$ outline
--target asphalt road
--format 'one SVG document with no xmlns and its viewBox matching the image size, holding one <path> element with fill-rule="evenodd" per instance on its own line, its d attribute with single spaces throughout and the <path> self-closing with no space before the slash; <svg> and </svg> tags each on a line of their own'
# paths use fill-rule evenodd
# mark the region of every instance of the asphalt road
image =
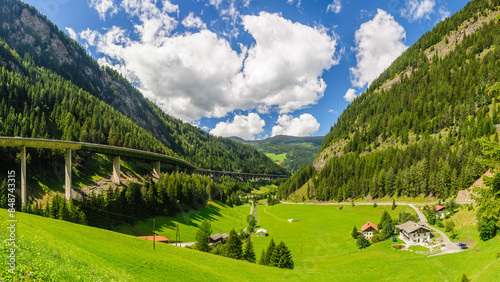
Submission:
<svg viewBox="0 0 500 282">
<path fill-rule="evenodd" d="M 463 251 L 460 247 L 455 244 L 457 243 L 453 243 L 445 233 L 440 230 L 433 227 L 428 224 L 427 221 L 426 217 L 421 213 L 419 209 L 414 206 L 414 205 L 410 204 L 409 206 L 414 209 L 417 213 L 419 217 L 420 222 L 422 223 L 429 228 L 437 232 L 443 238 L 445 246 L 445 249 L 440 253 L 436 255 L 439 255 L 451 253 L 455 253 L 458 252 Z"/>
</svg>

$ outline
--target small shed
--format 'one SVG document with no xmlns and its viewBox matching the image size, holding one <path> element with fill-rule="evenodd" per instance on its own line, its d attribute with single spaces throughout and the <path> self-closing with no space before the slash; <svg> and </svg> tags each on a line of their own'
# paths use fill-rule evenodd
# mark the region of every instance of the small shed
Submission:
<svg viewBox="0 0 500 282">
<path fill-rule="evenodd" d="M 257 236 L 263 236 L 261 237 L 267 236 L 267 230 L 262 228 L 256 231 Z"/>
<path fill-rule="evenodd" d="M 216 245 L 220 243 L 225 243 L 227 239 L 230 236 L 226 233 L 221 233 L 223 234 L 217 233 L 215 234 L 214 234 L 209 237 L 210 241 L 211 244 Z"/>
</svg>

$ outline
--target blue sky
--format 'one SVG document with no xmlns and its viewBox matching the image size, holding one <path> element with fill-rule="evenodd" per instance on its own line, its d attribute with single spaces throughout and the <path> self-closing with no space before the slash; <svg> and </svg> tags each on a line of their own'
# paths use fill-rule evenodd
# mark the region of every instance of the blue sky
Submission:
<svg viewBox="0 0 500 282">
<path fill-rule="evenodd" d="M 118 70 L 149 98 L 169 114 L 219 136 L 239 136 L 245 139 L 260 139 L 280 134 L 300 136 L 318 136 L 326 134 L 345 108 L 398 56 L 441 20 L 461 9 L 469 1 L 461 0 L 383 0 L 378 1 L 344 0 L 242 0 L 90 0 L 80 1 L 58 0 L 31 0 L 25 2 L 34 6 L 78 42 L 102 65 L 108 65 Z"/>
</svg>

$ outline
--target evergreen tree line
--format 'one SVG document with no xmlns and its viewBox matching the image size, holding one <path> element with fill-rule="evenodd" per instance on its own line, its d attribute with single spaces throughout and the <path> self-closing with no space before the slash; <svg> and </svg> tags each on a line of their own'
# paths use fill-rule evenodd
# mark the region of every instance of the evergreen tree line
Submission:
<svg viewBox="0 0 500 282">
<path fill-rule="evenodd" d="M 413 197 L 420 195 L 433 196 L 443 199 L 456 195 L 459 190 L 468 188 L 486 171 L 485 167 L 475 160 L 481 155 L 481 144 L 477 141 L 466 142 L 462 141 L 457 143 L 454 139 L 439 140 L 429 137 L 404 147 L 391 147 L 385 150 L 364 154 L 353 153 L 331 158 L 324 167 L 320 173 L 313 177 L 314 195 L 316 199 L 325 201 L 330 200 L 342 201 L 369 196 L 376 198 L 395 195 Z M 286 197 L 289 190 L 283 184 L 280 188 L 281 195 Z"/>
<path fill-rule="evenodd" d="M 211 252 L 211 253 L 235 259 L 246 260 L 252 263 L 255 263 L 255 253 L 253 248 L 253 244 L 249 235 L 249 233 L 243 232 L 239 234 L 233 229 L 230 233 L 226 243 L 221 242 L 214 247 L 210 242 L 210 236 L 212 232 L 211 224 L 208 220 L 204 220 L 200 225 L 195 238 L 196 240 L 195 249 L 205 252 Z M 243 242 L 246 241 L 246 242 L 243 250 Z"/>
<path fill-rule="evenodd" d="M 278 199 L 286 198 L 286 197 L 302 187 L 309 179 L 311 179 L 315 172 L 313 165 L 306 165 L 300 169 L 288 179 L 282 183 L 280 185 L 278 189 Z"/>
<path fill-rule="evenodd" d="M 452 137 L 462 140 L 470 140 L 495 133 L 493 124 L 500 123 L 498 100 L 500 93 L 495 85 L 500 78 L 500 25 L 493 21 L 467 37 L 443 58 L 435 56 L 429 60 L 424 53 L 421 44 L 417 43 L 393 63 L 393 67 L 412 56 L 416 57 L 412 74 L 408 77 L 404 76 L 399 83 L 386 90 L 375 92 L 379 84 L 376 80 L 366 92 L 349 105 L 325 139 L 321 151 L 341 140 L 348 140 L 348 144 L 344 147 L 344 152 L 356 152 L 360 153 L 374 149 L 389 138 L 390 141 L 398 140 L 404 144 L 408 143 L 410 135 L 420 136 L 438 133 L 444 130 L 452 133 Z M 385 72 L 379 79 L 384 82 L 389 78 Z M 471 5 L 485 3 L 490 1 L 473 1 Z M 442 26 L 453 20 L 448 19 L 437 26 Z"/>
<path fill-rule="evenodd" d="M 485 241 L 493 238 L 498 234 L 500 234 L 500 174 L 499 170 L 500 166 L 500 145 L 495 142 L 483 142 L 484 149 L 483 154 L 482 163 L 491 169 L 493 173 L 493 177 L 484 177 L 484 182 L 486 185 L 485 189 L 479 189 L 475 191 L 478 195 L 476 202 L 478 206 L 477 210 L 478 230 L 480 234 L 480 238 Z"/>
<path fill-rule="evenodd" d="M 211 225 L 208 220 L 204 220 L 197 231 L 195 249 L 205 252 L 211 252 L 211 253 L 235 259 L 246 260 L 252 263 L 256 263 L 256 258 L 253 246 L 249 232 L 242 231 L 239 235 L 234 229 L 230 232 L 227 242 L 218 244 L 214 246 L 210 244 L 210 236 L 212 232 Z M 293 269 L 294 267 L 294 263 L 290 251 L 282 241 L 277 246 L 272 238 L 270 244 L 267 249 L 263 249 L 259 264 L 269 266 Z M 243 248 L 244 241 L 245 243 Z"/>
<path fill-rule="evenodd" d="M 163 174 L 159 181 L 155 183 L 151 180 L 146 180 L 141 184 L 132 182 L 127 185 L 114 189 L 110 187 L 97 194 L 84 195 L 81 200 L 73 200 L 68 203 L 59 195 L 54 196 L 44 208 L 37 202 L 27 204 L 27 212 L 49 217 L 56 218 L 83 224 L 110 229 L 114 225 L 126 223 L 132 224 L 137 220 L 147 220 L 151 217 L 162 215 L 173 216 L 180 212 L 204 208 L 209 200 L 218 200 L 231 204 L 242 204 L 241 196 L 247 191 L 251 191 L 256 184 L 242 183 L 229 178 L 222 178 L 220 182 L 214 182 L 211 178 L 174 172 Z M 7 204 L 7 199 L 0 196 L 0 207 L 5 208 Z M 0 186 L 0 192 L 6 195 L 7 184 L 3 182 Z"/>
<path fill-rule="evenodd" d="M 94 100 L 113 107 L 116 114 L 121 113 L 119 120 L 127 116 L 134 125 L 133 129 L 128 126 L 124 129 L 116 120 L 110 120 L 106 111 L 102 112 L 101 106 L 96 106 L 77 97 L 74 105 L 70 105 L 71 116 L 67 116 L 68 111 L 63 108 L 50 115 L 55 109 L 40 106 L 40 111 L 33 116 L 28 116 L 25 121 L 17 120 L 19 114 L 24 112 L 24 96 L 19 96 L 20 110 L 16 108 L 16 119 L 12 129 L 0 135 L 11 136 L 16 132 L 18 136 L 32 137 L 37 136 L 44 138 L 47 131 L 50 138 L 90 142 L 138 148 L 178 155 L 196 166 L 216 170 L 273 174 L 288 174 L 288 171 L 273 162 L 263 154 L 248 145 L 240 144 L 227 139 L 213 136 L 202 130 L 166 114 L 156 105 L 147 99 L 130 83 L 116 71 L 108 67 L 99 67 L 98 63 L 87 54 L 83 47 L 69 37 L 35 9 L 17 0 L 0 1 L 0 45 L 5 45 L 0 51 L 0 64 L 24 78 L 32 76 L 35 72 L 28 72 L 25 65 L 16 54 L 24 55 L 25 61 L 29 61 L 39 73 L 52 72 L 60 80 L 70 83 L 72 88 L 99 99 Z M 26 23 L 18 20 L 23 12 L 40 19 L 39 28 L 46 26 L 49 36 L 42 38 L 39 33 Z M 37 87 L 33 93 L 45 104 L 50 104 L 44 100 L 49 93 L 62 90 L 55 87 Z M 38 118 L 40 122 L 46 122 L 48 126 L 42 125 L 35 129 L 37 124 L 33 118 Z M 73 109 L 81 110 L 81 105 L 86 105 L 85 113 L 75 113 Z M 28 110 L 36 109 L 28 100 Z M 74 95 L 66 99 L 70 104 Z M 130 102 L 134 103 L 134 108 L 128 107 Z M 33 40 L 20 40 L 20 33 L 22 39 L 29 38 Z M 142 136 L 146 131 L 151 136 Z M 58 99 L 57 103 L 62 103 L 64 99 Z M 53 45 L 59 46 L 55 51 Z"/>
<path fill-rule="evenodd" d="M 281 241 L 277 246 L 272 238 L 271 241 L 267 249 L 263 250 L 259 262 L 260 265 L 272 266 L 273 267 L 293 269 L 294 265 L 293 259 L 291 254 L 285 243 Z"/>
</svg>

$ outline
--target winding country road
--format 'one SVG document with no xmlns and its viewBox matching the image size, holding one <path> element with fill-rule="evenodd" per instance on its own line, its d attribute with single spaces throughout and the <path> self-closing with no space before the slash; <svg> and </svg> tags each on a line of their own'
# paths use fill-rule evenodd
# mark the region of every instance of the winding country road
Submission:
<svg viewBox="0 0 500 282">
<path fill-rule="evenodd" d="M 453 243 L 445 233 L 440 230 L 433 227 L 428 224 L 427 221 L 426 217 L 422 214 L 418 208 L 417 208 L 412 204 L 408 205 L 415 210 L 418 215 L 420 222 L 422 223 L 429 228 L 437 232 L 443 238 L 445 246 L 445 249 L 440 253 L 435 255 L 439 255 L 458 252 L 463 251 L 460 247 Z"/>
<path fill-rule="evenodd" d="M 458 246 L 450 240 L 446 234 L 440 230 L 433 227 L 428 224 L 426 218 L 413 204 L 402 202 L 396 202 L 396 205 L 407 205 L 415 210 L 419 218 L 420 222 L 429 228 L 437 232 L 444 240 L 445 248 L 442 252 L 435 255 L 440 255 L 444 254 L 453 253 L 464 251 Z M 347 205 L 350 203 L 300 203 L 284 202 L 280 202 L 285 204 L 320 205 Z M 374 203 L 366 203 L 360 202 L 362 203 L 355 203 L 355 205 L 373 205 Z M 392 205 L 392 203 L 377 203 L 377 205 Z M 460 204 L 465 204 L 469 202 L 465 202 L 463 203 L 457 203 Z M 434 203 L 425 203 L 428 204 L 436 204 Z"/>
</svg>

